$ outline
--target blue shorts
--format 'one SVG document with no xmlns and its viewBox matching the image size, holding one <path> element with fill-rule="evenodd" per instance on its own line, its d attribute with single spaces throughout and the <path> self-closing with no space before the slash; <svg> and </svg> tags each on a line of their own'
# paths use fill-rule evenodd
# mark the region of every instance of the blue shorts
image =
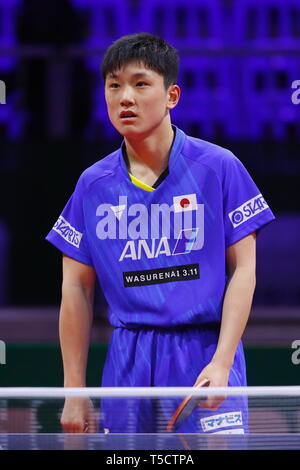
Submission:
<svg viewBox="0 0 300 470">
<path fill-rule="evenodd" d="M 135 329 L 117 328 L 113 332 L 102 377 L 102 387 L 186 387 L 193 386 L 202 369 L 210 362 L 214 354 L 219 334 L 218 327 L 190 326 L 189 327 L 170 329 L 146 328 Z M 165 432 L 167 423 L 183 398 L 107 398 L 101 400 L 101 413 L 100 432 L 129 433 L 158 433 Z M 190 416 L 177 430 L 181 433 L 248 433 L 248 414 L 247 397 L 234 396 L 226 398 L 217 410 L 209 410 L 197 407 Z M 246 369 L 242 343 L 240 342 L 235 357 L 234 363 L 229 376 L 229 386 L 246 386 Z"/>
</svg>

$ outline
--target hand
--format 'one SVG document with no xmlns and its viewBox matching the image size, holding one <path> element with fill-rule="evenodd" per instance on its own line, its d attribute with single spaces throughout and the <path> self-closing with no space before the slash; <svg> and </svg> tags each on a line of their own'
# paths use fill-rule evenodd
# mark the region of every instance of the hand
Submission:
<svg viewBox="0 0 300 470">
<path fill-rule="evenodd" d="M 230 370 L 231 369 L 217 362 L 210 362 L 201 372 L 196 381 L 194 386 L 201 380 L 206 378 L 209 382 L 209 387 L 227 387 Z M 205 402 L 198 405 L 201 407 L 207 409 L 216 410 L 226 398 L 226 396 L 209 396 Z"/>
<path fill-rule="evenodd" d="M 64 407 L 62 414 L 60 422 L 63 428 L 66 433 L 93 433 L 97 432 L 96 420 L 94 407 L 92 402 L 89 398 L 79 397 L 66 397 Z"/>
</svg>

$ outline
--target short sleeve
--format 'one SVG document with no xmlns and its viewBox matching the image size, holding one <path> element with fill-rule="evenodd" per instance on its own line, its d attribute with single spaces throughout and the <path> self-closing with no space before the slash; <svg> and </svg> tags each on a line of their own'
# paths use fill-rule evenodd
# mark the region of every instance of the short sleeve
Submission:
<svg viewBox="0 0 300 470">
<path fill-rule="evenodd" d="M 266 201 L 246 169 L 237 157 L 231 154 L 223 161 L 223 200 L 224 218 L 225 240 L 226 246 L 233 244 L 253 232 L 258 231 L 264 226 L 276 218 L 275 217 Z"/>
<path fill-rule="evenodd" d="M 46 240 L 53 244 L 57 248 L 65 254 L 78 261 L 88 265 L 93 265 L 92 259 L 89 250 L 87 235 L 85 227 L 84 210 L 83 206 L 85 189 L 82 177 L 79 180 L 73 193 L 54 225 L 46 237 Z"/>
</svg>

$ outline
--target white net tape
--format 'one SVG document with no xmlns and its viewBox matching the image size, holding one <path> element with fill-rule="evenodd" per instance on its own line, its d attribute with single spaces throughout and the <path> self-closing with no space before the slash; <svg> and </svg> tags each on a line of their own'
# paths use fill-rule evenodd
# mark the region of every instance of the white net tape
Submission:
<svg viewBox="0 0 300 470">
<path fill-rule="evenodd" d="M 21 398 L 25 397 L 38 398 L 62 398 L 68 396 L 87 396 L 96 398 L 107 397 L 183 397 L 187 395 L 198 396 L 213 396 L 217 395 L 234 396 L 254 396 L 261 397 L 266 396 L 271 397 L 285 397 L 300 396 L 300 386 L 268 386 L 264 387 L 213 387 L 205 388 L 183 387 L 105 387 L 97 388 L 93 387 L 79 388 L 47 387 L 6 387 L 0 388 L 0 397 L 11 398 Z"/>
<path fill-rule="evenodd" d="M 169 387 L 89 388 L 0 388 L 0 448 L 15 449 L 35 448 L 40 449 L 73 448 L 110 449 L 155 449 L 182 448 L 182 441 L 174 431 L 172 440 L 170 433 L 166 432 L 166 427 L 174 411 L 183 398 L 188 395 L 199 397 L 224 397 L 221 407 L 212 411 L 199 409 L 193 411 L 194 419 L 198 427 L 176 431 L 188 438 L 189 444 L 184 444 L 184 448 L 199 449 L 211 448 L 258 449 L 300 449 L 300 386 L 285 386 L 283 387 L 251 387 L 201 388 L 185 387 L 173 388 Z M 64 433 L 60 420 L 66 397 L 87 397 L 91 399 L 97 423 L 96 434 L 87 434 L 79 441 L 72 435 Z M 110 430 L 107 438 L 105 422 L 106 418 L 117 427 Z M 146 423 L 146 428 L 137 426 L 138 422 Z"/>
</svg>

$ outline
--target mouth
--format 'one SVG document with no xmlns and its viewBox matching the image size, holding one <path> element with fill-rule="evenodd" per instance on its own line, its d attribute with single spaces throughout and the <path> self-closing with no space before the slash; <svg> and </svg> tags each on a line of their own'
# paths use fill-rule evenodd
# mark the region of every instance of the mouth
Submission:
<svg viewBox="0 0 300 470">
<path fill-rule="evenodd" d="M 132 120 L 136 118 L 137 117 L 136 114 L 131 111 L 122 111 L 119 116 L 120 116 L 121 120 Z"/>
</svg>

